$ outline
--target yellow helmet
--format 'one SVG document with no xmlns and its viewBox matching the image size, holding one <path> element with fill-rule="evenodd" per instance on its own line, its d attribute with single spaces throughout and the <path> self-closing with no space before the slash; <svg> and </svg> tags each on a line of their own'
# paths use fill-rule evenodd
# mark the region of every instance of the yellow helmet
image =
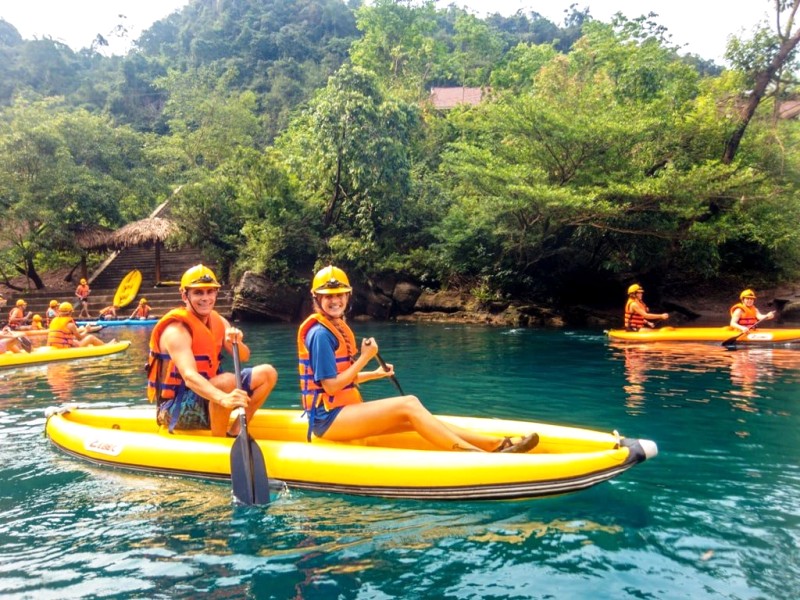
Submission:
<svg viewBox="0 0 800 600">
<path fill-rule="evenodd" d="M 73 305 L 69 302 L 62 302 L 59 306 L 59 312 L 63 312 L 68 313 L 73 311 Z"/>
<path fill-rule="evenodd" d="M 742 300 L 746 298 L 751 298 L 755 299 L 756 297 L 755 292 L 751 289 L 746 289 L 740 293 L 740 300 Z"/>
<path fill-rule="evenodd" d="M 145 298 L 141 298 L 139 302 L 139 304 L 147 304 L 147 299 Z"/>
<path fill-rule="evenodd" d="M 16 302 L 16 306 L 18 307 L 27 306 L 27 302 L 26 301 L 22 299 L 18 299 Z"/>
<path fill-rule="evenodd" d="M 202 264 L 198 264 L 188 269 L 182 276 L 179 289 L 183 290 L 193 288 L 220 288 L 221 286 L 218 282 L 216 277 L 212 270 Z"/>
<path fill-rule="evenodd" d="M 87 280 L 85 278 L 81 278 L 80 280 L 80 284 L 82 285 L 86 285 L 87 284 Z"/>
<path fill-rule="evenodd" d="M 34 314 L 32 318 L 33 321 L 42 321 L 42 317 L 38 314 Z"/>
<path fill-rule="evenodd" d="M 332 294 L 349 293 L 353 291 L 348 278 L 344 271 L 336 267 L 330 265 L 318 271 L 313 279 L 311 290 L 313 294 Z"/>
<path fill-rule="evenodd" d="M 628 289 L 627 291 L 628 295 L 632 295 L 639 292 L 644 292 L 644 289 L 638 284 L 632 284 Z"/>
<path fill-rule="evenodd" d="M 57 308 L 59 304 L 57 300 L 56 301 L 55 299 L 50 301 L 49 306 L 51 308 Z"/>
</svg>

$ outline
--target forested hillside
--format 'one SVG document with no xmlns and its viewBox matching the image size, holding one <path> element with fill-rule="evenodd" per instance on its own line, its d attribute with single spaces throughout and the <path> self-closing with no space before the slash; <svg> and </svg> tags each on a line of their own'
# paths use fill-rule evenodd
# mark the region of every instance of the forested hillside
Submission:
<svg viewBox="0 0 800 600">
<path fill-rule="evenodd" d="M 280 283 L 304 283 L 317 264 L 333 261 L 365 280 L 390 273 L 430 288 L 461 288 L 485 299 L 510 297 L 569 303 L 615 297 L 634 279 L 651 286 L 684 289 L 723 278 L 757 286 L 799 275 L 798 120 L 778 118 L 777 106 L 795 97 L 796 23 L 784 18 L 782 31 L 762 27 L 751 39 L 731 40 L 729 70 L 681 53 L 669 43 L 669 33 L 650 18 L 603 23 L 575 10 L 557 25 L 534 13 L 481 19 L 454 6 L 438 10 L 433 2 L 306 0 L 197 0 L 145 32 L 129 56 L 108 58 L 97 52 L 103 43 L 77 52 L 51 40 L 23 40 L 12 24 L 0 20 L 0 282 L 23 272 L 35 283 L 40 270 L 76 262 L 82 253 L 75 236 L 90 227 L 117 227 L 143 216 L 170 196 L 180 217 L 181 240 L 202 246 L 218 259 L 226 279 L 252 269 Z M 481 87 L 481 104 L 440 111 L 429 102 L 433 86 Z"/>
</svg>

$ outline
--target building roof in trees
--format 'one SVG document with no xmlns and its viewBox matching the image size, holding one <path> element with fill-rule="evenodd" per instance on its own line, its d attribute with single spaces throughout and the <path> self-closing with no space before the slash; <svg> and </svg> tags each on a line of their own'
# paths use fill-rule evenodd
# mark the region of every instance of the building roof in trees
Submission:
<svg viewBox="0 0 800 600">
<path fill-rule="evenodd" d="M 435 109 L 450 109 L 462 104 L 476 105 L 480 103 L 485 92 L 482 88 L 474 87 L 432 87 L 431 92 L 430 99 Z"/>
</svg>

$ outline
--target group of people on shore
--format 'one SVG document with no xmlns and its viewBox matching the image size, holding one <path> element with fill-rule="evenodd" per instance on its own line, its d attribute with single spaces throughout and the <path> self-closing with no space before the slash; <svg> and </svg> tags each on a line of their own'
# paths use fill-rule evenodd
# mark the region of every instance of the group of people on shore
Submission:
<svg viewBox="0 0 800 600">
<path fill-rule="evenodd" d="M 299 327 L 297 335 L 299 378 L 303 408 L 309 420 L 308 441 L 313 436 L 329 440 L 346 441 L 379 434 L 415 431 L 434 446 L 442 449 L 479 452 L 528 452 L 538 444 L 538 435 L 534 433 L 515 439 L 493 436 L 462 429 L 439 420 L 427 410 L 416 396 L 404 395 L 367 402 L 363 401 L 358 386 L 369 381 L 394 377 L 392 364 L 364 370 L 378 354 L 379 346 L 374 338 L 363 339 L 359 345 L 345 318 L 352 291 L 347 275 L 336 266 L 327 266 L 315 274 L 310 288 L 314 311 Z M 180 291 L 183 307 L 168 312 L 154 327 L 149 341 L 148 380 L 148 399 L 156 403 L 158 424 L 171 432 L 177 429 L 210 429 L 212 435 L 235 437 L 239 432 L 239 419 L 230 420 L 234 410 L 244 409 L 248 421 L 264 403 L 277 382 L 278 373 L 271 365 L 263 364 L 243 369 L 241 373 L 241 389 L 237 388 L 235 374 L 220 372 L 221 351 L 240 353 L 243 362 L 250 358 L 250 349 L 244 342 L 243 333 L 214 310 L 220 284 L 212 270 L 201 264 L 187 270 L 181 278 Z"/>
<path fill-rule="evenodd" d="M 669 317 L 669 313 L 651 313 L 643 300 L 644 290 L 640 284 L 633 284 L 627 289 L 628 297 L 624 311 L 624 328 L 629 331 L 638 331 L 644 327 L 655 328 L 655 321 L 666 321 Z M 744 333 L 751 330 L 761 321 L 773 319 L 775 315 L 774 310 L 764 314 L 759 311 L 755 305 L 756 295 L 752 289 L 744 289 L 739 296 L 739 301 L 729 309 L 730 317 L 729 326 Z"/>
</svg>

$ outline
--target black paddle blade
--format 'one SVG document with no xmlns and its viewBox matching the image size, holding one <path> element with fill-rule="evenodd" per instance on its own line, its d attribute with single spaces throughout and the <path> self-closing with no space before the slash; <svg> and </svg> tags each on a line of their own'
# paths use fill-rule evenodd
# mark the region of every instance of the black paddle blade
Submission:
<svg viewBox="0 0 800 600">
<path fill-rule="evenodd" d="M 237 437 L 232 446 L 230 457 L 231 477 L 233 496 L 237 503 L 244 505 L 255 505 L 266 504 L 270 503 L 269 484 L 263 453 L 257 443 L 243 430 Z"/>
</svg>

